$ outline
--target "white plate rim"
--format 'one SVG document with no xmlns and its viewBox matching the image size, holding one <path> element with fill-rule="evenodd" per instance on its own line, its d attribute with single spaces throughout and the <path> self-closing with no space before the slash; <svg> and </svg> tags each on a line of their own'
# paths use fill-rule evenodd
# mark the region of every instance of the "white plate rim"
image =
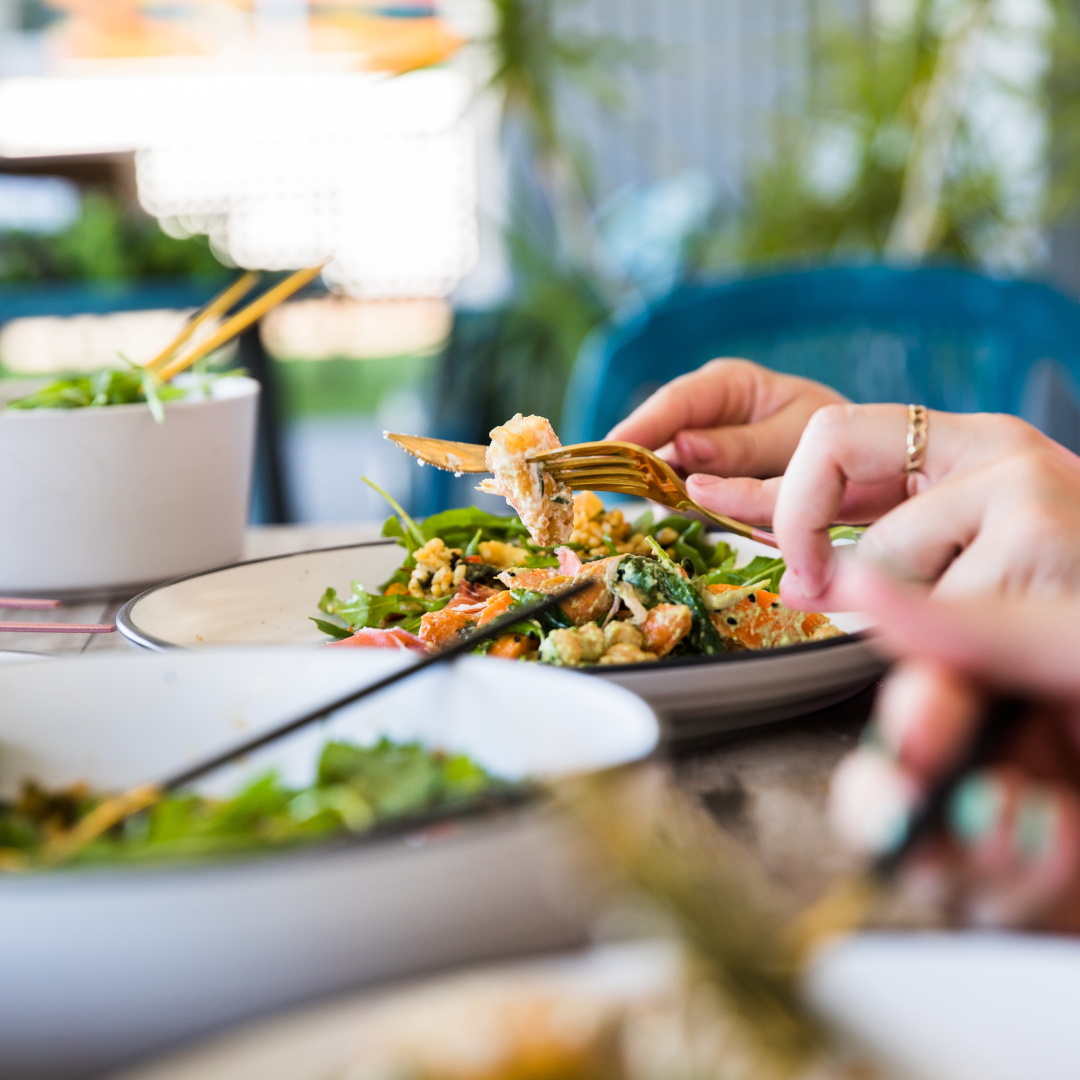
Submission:
<svg viewBox="0 0 1080 1080">
<path fill-rule="evenodd" d="M 184 647 L 155 636 L 138 628 L 132 613 L 139 603 L 154 593 L 186 581 L 209 576 L 231 569 L 329 552 L 396 545 L 398 541 L 387 538 L 286 553 L 238 562 L 185 575 L 151 586 L 127 601 L 117 613 L 115 623 L 123 637 L 138 647 L 158 652 Z M 860 645 L 873 635 L 867 630 L 859 630 L 824 640 L 758 650 L 733 650 L 711 656 L 683 656 L 659 661 L 619 665 L 615 668 L 582 667 L 581 672 L 602 677 L 613 672 L 656 671 L 661 664 L 663 670 L 724 663 L 743 663 L 789 655 Z"/>
</svg>

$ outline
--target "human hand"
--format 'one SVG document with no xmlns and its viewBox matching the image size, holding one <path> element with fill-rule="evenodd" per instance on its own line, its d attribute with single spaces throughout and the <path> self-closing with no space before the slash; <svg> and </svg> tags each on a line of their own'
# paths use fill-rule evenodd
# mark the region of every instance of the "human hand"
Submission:
<svg viewBox="0 0 1080 1080">
<path fill-rule="evenodd" d="M 789 568 L 780 587 L 785 604 L 810 611 L 861 608 L 860 597 L 844 593 L 832 583 L 836 560 L 827 529 L 836 522 L 872 523 L 858 543 L 859 557 L 900 579 L 935 585 L 935 594 L 942 597 L 988 593 L 1054 595 L 1063 587 L 1080 586 L 1080 459 L 1020 419 L 1005 415 L 931 413 L 925 461 L 920 473 L 905 477 L 907 407 L 899 405 L 847 405 L 822 408 L 811 418 L 784 477 L 763 481 L 744 478 L 729 480 L 696 476 L 686 482 L 692 496 L 709 509 L 754 523 L 772 523 Z"/>
<path fill-rule="evenodd" d="M 901 872 L 901 882 L 917 897 L 947 911 L 961 922 L 983 926 L 1026 926 L 1080 933 L 1080 626 L 1080 602 L 988 599 L 940 602 L 890 584 L 853 561 L 845 560 L 838 574 L 863 596 L 864 606 L 878 619 L 881 646 L 901 660 L 882 690 L 864 744 L 841 762 L 832 779 L 828 812 L 835 831 L 855 849 L 870 855 L 889 849 L 901 836 L 909 813 L 940 778 L 962 760 L 994 694 L 1020 695 L 1033 701 L 1030 712 L 1001 749 L 1000 758 L 968 775 L 950 800 L 947 829 L 916 847 Z"/>
<path fill-rule="evenodd" d="M 687 472 L 711 473 L 723 476 L 772 477 L 783 473 L 810 417 L 822 406 L 845 402 L 846 398 L 827 386 L 802 378 L 780 374 L 744 359 L 717 359 L 663 386 L 609 433 L 608 439 L 634 443 L 659 452 L 667 461 Z"/>
</svg>

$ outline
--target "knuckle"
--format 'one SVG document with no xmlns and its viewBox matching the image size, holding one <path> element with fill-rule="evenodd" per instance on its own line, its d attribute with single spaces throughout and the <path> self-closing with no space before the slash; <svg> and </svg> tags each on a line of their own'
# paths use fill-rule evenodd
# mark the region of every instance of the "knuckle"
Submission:
<svg viewBox="0 0 1080 1080">
<path fill-rule="evenodd" d="M 717 357 L 707 362 L 699 371 L 713 374 L 739 371 L 752 372 L 758 372 L 766 370 L 760 365 L 743 358 L 731 357 Z"/>
<path fill-rule="evenodd" d="M 1045 442 L 1045 436 L 1031 424 L 1016 416 L 1005 414 L 980 414 L 973 420 L 983 429 L 985 434 L 994 442 L 1021 448 L 1039 446 Z"/>
<path fill-rule="evenodd" d="M 830 442 L 843 432 L 855 417 L 855 411 L 859 407 L 850 404 L 830 403 L 816 410 L 811 416 L 806 427 L 806 433 L 816 439 L 826 442 Z"/>
</svg>

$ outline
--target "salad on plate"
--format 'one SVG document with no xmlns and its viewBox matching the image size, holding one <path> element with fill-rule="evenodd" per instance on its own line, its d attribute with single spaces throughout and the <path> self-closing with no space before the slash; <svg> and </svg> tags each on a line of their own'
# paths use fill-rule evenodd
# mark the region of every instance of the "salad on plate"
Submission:
<svg viewBox="0 0 1080 1080">
<path fill-rule="evenodd" d="M 495 479 L 484 481 L 481 489 L 506 496 L 518 515 L 502 517 L 477 508 L 451 509 L 417 523 L 387 494 L 396 513 L 385 522 L 382 535 L 394 538 L 406 551 L 401 567 L 373 590 L 356 581 L 347 597 L 328 587 L 318 604 L 325 618 L 314 620 L 338 647 L 396 647 L 427 653 L 456 642 L 498 617 L 511 614 L 547 595 L 585 581 L 588 587 L 542 618 L 523 621 L 494 641 L 477 647 L 492 656 L 572 667 L 650 663 L 667 657 L 716 655 L 732 651 L 766 649 L 824 640 L 841 634 L 825 615 L 793 611 L 781 604 L 777 588 L 785 567 L 782 558 L 758 556 L 740 567 L 735 549 L 707 535 L 702 522 L 674 513 L 657 518 L 651 510 L 630 522 L 618 507 L 607 508 L 593 491 L 571 492 L 529 457 L 560 445 L 546 419 L 518 416 L 494 431 L 486 459 Z"/>
</svg>

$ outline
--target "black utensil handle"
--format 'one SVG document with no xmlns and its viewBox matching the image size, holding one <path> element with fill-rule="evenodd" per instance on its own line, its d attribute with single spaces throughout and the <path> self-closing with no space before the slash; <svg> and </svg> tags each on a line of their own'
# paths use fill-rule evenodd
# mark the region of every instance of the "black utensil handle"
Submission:
<svg viewBox="0 0 1080 1080">
<path fill-rule="evenodd" d="M 595 583 L 590 579 L 578 583 L 526 608 L 501 616 L 453 645 L 421 658 L 418 662 L 324 704 L 273 729 L 250 739 L 161 781 L 157 786 L 164 792 L 176 790 L 240 757 L 250 753 L 342 708 L 387 688 L 433 665 L 446 662 L 464 654 L 473 652 L 478 645 L 507 631 L 518 622 L 532 618 L 549 610 Z"/>
<path fill-rule="evenodd" d="M 945 824 L 949 802 L 968 773 L 993 759 L 1009 736 L 1019 725 L 1028 711 L 1030 702 L 1014 697 L 1003 697 L 996 700 L 989 709 L 985 718 L 960 761 L 935 785 L 922 805 L 915 810 L 909 818 L 903 839 L 892 849 L 874 859 L 873 871 L 880 876 L 887 878 L 893 875 L 913 848 L 934 831 Z"/>
</svg>

